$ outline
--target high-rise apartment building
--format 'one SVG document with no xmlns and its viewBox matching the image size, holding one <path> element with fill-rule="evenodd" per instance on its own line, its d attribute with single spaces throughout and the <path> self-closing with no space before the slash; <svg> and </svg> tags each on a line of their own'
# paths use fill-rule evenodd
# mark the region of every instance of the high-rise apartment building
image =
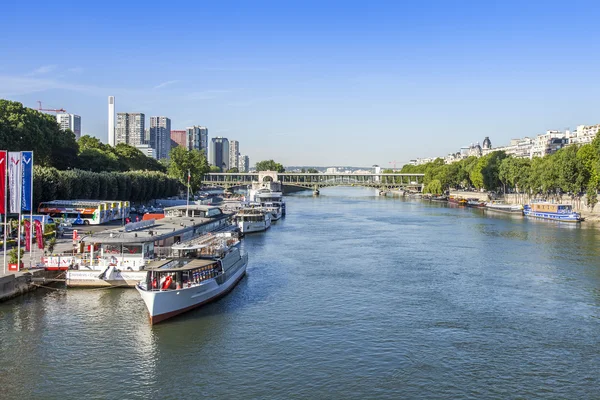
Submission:
<svg viewBox="0 0 600 400">
<path fill-rule="evenodd" d="M 227 171 L 230 167 L 229 166 L 229 142 L 227 138 L 220 137 L 212 138 L 212 142 L 209 154 L 209 162 L 211 165 L 219 167 L 223 172 Z"/>
<path fill-rule="evenodd" d="M 230 168 L 239 168 L 238 165 L 238 161 L 240 153 L 239 150 L 239 141 L 234 140 L 230 140 L 232 141 L 229 141 L 229 164 Z"/>
<path fill-rule="evenodd" d="M 164 159 L 168 158 L 171 145 L 171 120 L 163 116 L 158 117 L 150 117 L 150 141 L 149 145 L 156 150 L 157 159 Z"/>
<path fill-rule="evenodd" d="M 138 145 L 144 144 L 145 136 L 145 115 L 142 113 L 117 113 L 116 135 L 115 144 L 121 143 L 125 143 L 135 147 Z"/>
<path fill-rule="evenodd" d="M 109 96 L 108 99 L 108 144 L 112 146 L 116 145 L 115 128 L 115 100 L 114 96 Z"/>
<path fill-rule="evenodd" d="M 178 146 L 183 147 L 187 149 L 188 144 L 187 137 L 187 131 L 185 130 L 171 130 L 171 147 L 175 147 Z"/>
<path fill-rule="evenodd" d="M 208 154 L 208 128 L 201 126 L 194 126 L 186 128 L 187 136 L 187 146 L 188 150 L 204 150 L 205 154 Z"/>
<path fill-rule="evenodd" d="M 246 155 L 240 155 L 238 159 L 238 168 L 239 172 L 249 172 L 249 168 L 250 164 L 249 161 L 249 157 Z"/>
<path fill-rule="evenodd" d="M 63 130 L 68 129 L 75 133 L 75 138 L 78 139 L 81 137 L 81 117 L 77 115 L 73 114 L 65 113 L 59 113 L 56 117 L 58 123 Z"/>
</svg>

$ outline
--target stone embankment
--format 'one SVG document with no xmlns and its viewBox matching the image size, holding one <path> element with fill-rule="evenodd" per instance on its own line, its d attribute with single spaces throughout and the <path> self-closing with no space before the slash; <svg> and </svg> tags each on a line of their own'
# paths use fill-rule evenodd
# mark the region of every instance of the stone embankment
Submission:
<svg viewBox="0 0 600 400">
<path fill-rule="evenodd" d="M 552 203 L 559 203 L 572 205 L 574 210 L 580 213 L 588 221 L 600 221 L 600 205 L 598 205 L 591 210 L 587 205 L 587 200 L 585 196 L 573 198 L 567 195 L 542 197 L 538 196 L 531 196 L 527 194 L 506 194 L 494 197 L 494 199 L 502 200 L 509 204 L 516 204 L 525 205 L 534 202 L 546 201 Z M 491 197 L 485 192 L 475 192 L 453 191 L 449 194 L 456 196 L 467 198 L 471 197 L 480 199 L 482 201 L 489 201 Z"/>
<path fill-rule="evenodd" d="M 44 278 L 50 280 L 57 278 L 64 271 L 46 271 L 42 269 L 34 270 L 3 275 L 0 272 L 0 302 L 10 299 L 30 291 L 36 290 L 43 283 L 39 282 L 33 282 Z"/>
</svg>

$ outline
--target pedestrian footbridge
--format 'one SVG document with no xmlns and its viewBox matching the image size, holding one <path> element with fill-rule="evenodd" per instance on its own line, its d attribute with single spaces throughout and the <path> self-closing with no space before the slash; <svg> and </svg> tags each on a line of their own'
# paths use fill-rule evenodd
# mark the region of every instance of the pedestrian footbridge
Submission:
<svg viewBox="0 0 600 400">
<path fill-rule="evenodd" d="M 254 182 L 263 182 L 268 181 L 279 182 L 290 191 L 308 189 L 317 190 L 324 187 L 343 186 L 359 186 L 376 188 L 382 190 L 401 189 L 421 192 L 423 188 L 423 182 L 424 174 L 413 173 L 409 174 L 393 173 L 354 174 L 342 173 L 280 173 L 273 171 L 261 171 L 246 173 L 211 173 L 205 174 L 202 180 L 202 184 L 208 186 L 216 186 L 228 188 L 248 186 Z"/>
</svg>

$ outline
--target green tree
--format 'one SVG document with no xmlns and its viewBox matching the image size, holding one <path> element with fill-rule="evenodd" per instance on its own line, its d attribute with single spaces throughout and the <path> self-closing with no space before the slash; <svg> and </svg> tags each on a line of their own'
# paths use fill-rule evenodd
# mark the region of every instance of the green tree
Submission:
<svg viewBox="0 0 600 400">
<path fill-rule="evenodd" d="M 256 171 L 274 171 L 282 173 L 286 171 L 282 164 L 278 163 L 272 160 L 264 160 L 266 161 L 261 161 L 256 163 L 255 167 Z"/>
<path fill-rule="evenodd" d="M 312 174 L 319 173 L 319 171 L 317 169 L 313 168 L 308 168 L 306 172 Z M 280 172 L 285 172 L 283 171 L 277 171 Z"/>
<path fill-rule="evenodd" d="M 210 168 L 203 152 L 196 150 L 188 150 L 180 146 L 178 146 L 170 150 L 170 161 L 168 169 L 168 175 L 180 181 L 178 182 L 187 187 L 188 181 L 188 171 L 190 174 L 190 185 L 192 193 L 200 188 L 203 175 L 209 172 Z"/>
<path fill-rule="evenodd" d="M 425 192 L 428 193 L 435 194 L 437 195 L 442 194 L 443 191 L 441 182 L 437 179 L 433 179 L 425 188 Z"/>
<path fill-rule="evenodd" d="M 239 173 L 239 169 L 236 167 L 232 167 L 234 168 L 230 168 L 229 170 L 226 171 L 229 173 Z"/>
</svg>

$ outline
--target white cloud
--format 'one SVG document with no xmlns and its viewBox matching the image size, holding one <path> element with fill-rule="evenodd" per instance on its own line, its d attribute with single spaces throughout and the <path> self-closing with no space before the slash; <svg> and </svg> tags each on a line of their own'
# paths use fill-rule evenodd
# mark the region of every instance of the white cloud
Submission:
<svg viewBox="0 0 600 400">
<path fill-rule="evenodd" d="M 76 67 L 72 67 L 67 69 L 68 72 L 79 74 L 83 72 L 84 71 L 83 67 L 78 66 Z"/>
<path fill-rule="evenodd" d="M 163 82 L 158 85 L 157 85 L 152 89 L 158 89 L 163 88 L 167 86 L 172 84 L 177 83 L 180 81 L 178 80 L 171 80 Z"/>
<path fill-rule="evenodd" d="M 38 68 L 34 70 L 27 74 L 25 75 L 27 76 L 31 76 L 44 75 L 49 73 L 53 71 L 57 68 L 57 65 L 46 65 Z"/>
</svg>

